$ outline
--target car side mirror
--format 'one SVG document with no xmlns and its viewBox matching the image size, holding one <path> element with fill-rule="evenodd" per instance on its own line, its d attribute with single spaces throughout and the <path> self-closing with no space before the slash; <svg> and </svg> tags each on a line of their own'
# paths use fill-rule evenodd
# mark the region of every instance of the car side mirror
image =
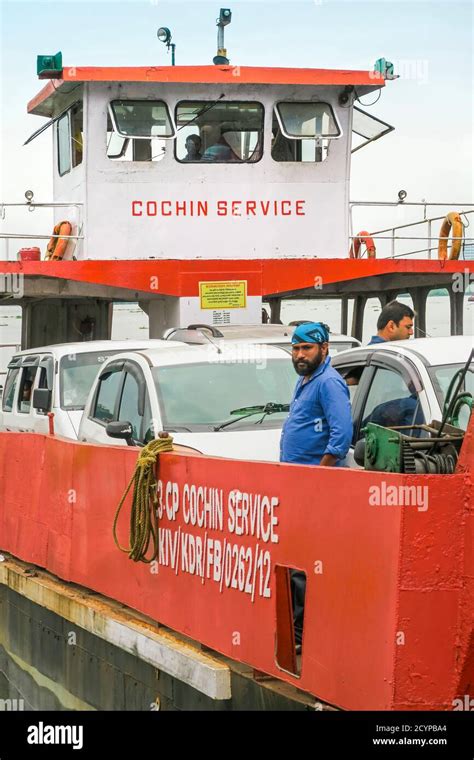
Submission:
<svg viewBox="0 0 474 760">
<path fill-rule="evenodd" d="M 128 446 L 134 445 L 132 436 L 133 430 L 131 423 L 127 421 L 114 421 L 108 423 L 106 427 L 106 434 L 110 437 L 125 440 Z"/>
<path fill-rule="evenodd" d="M 33 391 L 32 404 L 33 408 L 42 411 L 49 412 L 51 408 L 52 396 L 52 391 L 48 389 L 38 388 Z"/>
<path fill-rule="evenodd" d="M 358 440 L 355 446 L 354 451 L 354 460 L 359 466 L 364 467 L 365 461 L 365 438 L 361 438 L 363 439 Z"/>
</svg>

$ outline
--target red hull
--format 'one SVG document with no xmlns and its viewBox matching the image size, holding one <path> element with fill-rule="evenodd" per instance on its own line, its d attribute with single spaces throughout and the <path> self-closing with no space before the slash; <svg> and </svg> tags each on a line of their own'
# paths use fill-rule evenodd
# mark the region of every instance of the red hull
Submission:
<svg viewBox="0 0 474 760">
<path fill-rule="evenodd" d="M 265 463 L 237 463 L 230 460 L 172 454 L 162 455 L 160 478 L 179 488 L 179 507 L 173 521 L 164 513 L 159 525 L 166 539 L 179 535 L 177 570 L 162 562 L 158 568 L 133 563 L 113 545 L 112 525 L 116 507 L 133 470 L 137 449 L 82 444 L 36 434 L 0 433 L 0 548 L 21 559 L 42 566 L 66 581 L 74 581 L 128 605 L 226 655 L 293 684 L 327 702 L 348 709 L 452 709 L 454 698 L 473 693 L 474 527 L 471 494 L 474 451 L 474 416 L 455 476 L 413 476 Z M 276 602 L 275 565 L 304 569 L 308 576 L 301 678 L 282 671 L 275 663 Z M 239 535 L 228 528 L 228 493 L 235 490 L 277 498 L 273 531 L 279 542 L 265 541 L 269 520 L 267 508 L 262 517 L 264 536 Z M 185 523 L 185 483 L 223 489 L 223 529 L 198 527 Z M 369 487 L 411 485 L 428 487 L 428 510 L 420 511 L 415 507 L 369 506 Z M 237 588 L 233 588 L 234 564 L 231 552 L 230 573 L 223 573 L 223 584 L 213 578 L 215 564 L 209 565 L 209 539 L 243 547 L 244 569 L 235 571 Z M 183 533 L 202 538 L 204 576 L 190 573 L 190 540 L 183 553 Z M 262 550 L 270 554 L 269 597 L 265 595 L 267 564 Z M 128 525 L 125 513 L 121 522 L 122 542 L 126 543 Z"/>
</svg>

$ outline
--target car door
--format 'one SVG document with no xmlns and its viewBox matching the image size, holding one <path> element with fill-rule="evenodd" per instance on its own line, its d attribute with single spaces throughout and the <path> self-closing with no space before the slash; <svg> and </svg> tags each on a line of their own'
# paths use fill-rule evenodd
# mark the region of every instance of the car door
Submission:
<svg viewBox="0 0 474 760">
<path fill-rule="evenodd" d="M 351 399 L 354 428 L 351 449 L 348 456 L 348 466 L 357 467 L 353 455 L 355 443 L 364 435 L 363 430 L 369 421 L 388 427 L 400 425 L 422 424 L 431 419 L 431 411 L 422 379 L 415 365 L 403 354 L 392 355 L 385 351 L 359 352 L 352 362 L 349 355 L 345 356 L 343 361 L 335 361 L 335 367 L 348 383 Z M 416 435 L 424 435 L 419 431 L 411 431 Z"/>
<path fill-rule="evenodd" d="M 431 410 L 421 377 L 415 365 L 404 355 L 391 356 L 384 352 L 374 352 L 369 360 L 371 370 L 369 381 L 361 390 L 362 394 L 359 401 L 354 421 L 354 444 L 364 436 L 364 429 L 370 421 L 385 427 L 391 427 L 409 425 L 421 425 L 431 420 Z M 426 434 L 414 428 L 406 430 L 405 434 L 418 437 Z"/>
<path fill-rule="evenodd" d="M 97 386 L 90 404 L 90 408 L 86 407 L 80 429 L 80 440 L 92 441 L 114 445 L 127 445 L 124 440 L 109 437 L 106 432 L 107 424 L 113 421 L 129 422 L 132 427 L 132 436 L 134 444 L 142 445 L 153 437 L 153 424 L 151 407 L 144 374 L 142 369 L 135 361 L 120 359 L 111 362 L 104 367 L 99 376 Z"/>
</svg>

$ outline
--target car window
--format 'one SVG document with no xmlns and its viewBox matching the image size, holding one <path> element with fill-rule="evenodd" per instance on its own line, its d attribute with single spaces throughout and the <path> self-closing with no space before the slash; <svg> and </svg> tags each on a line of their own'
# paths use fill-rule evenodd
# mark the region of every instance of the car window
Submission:
<svg viewBox="0 0 474 760">
<path fill-rule="evenodd" d="M 137 380 L 130 373 L 126 373 L 120 404 L 118 415 L 118 420 L 130 422 L 132 429 L 132 436 L 134 440 L 140 439 L 142 421 L 142 417 L 139 413 L 138 405 L 139 401 L 139 386 Z"/>
<path fill-rule="evenodd" d="M 39 367 L 39 376 L 38 383 L 37 387 L 41 389 L 46 389 L 53 390 L 54 366 L 54 361 L 52 357 L 48 357 L 43 359 Z"/>
<path fill-rule="evenodd" d="M 361 428 L 371 422 L 387 427 L 425 423 L 418 395 L 415 391 L 411 391 L 400 374 L 394 370 L 378 367 L 375 372 L 370 389 L 361 414 L 362 423 Z M 363 436 L 363 432 L 359 431 L 359 438 Z"/>
<path fill-rule="evenodd" d="M 88 396 L 102 363 L 110 356 L 118 352 L 116 350 L 107 350 L 82 353 L 72 353 L 61 358 L 60 365 L 60 404 L 62 409 L 69 410 L 80 410 L 84 408 Z"/>
<path fill-rule="evenodd" d="M 17 381 L 20 373 L 20 367 L 9 369 L 7 377 L 3 396 L 3 400 L 2 409 L 7 412 L 11 412 L 13 408 L 13 403 L 15 391 L 17 385 Z"/>
<path fill-rule="evenodd" d="M 23 368 L 20 382 L 20 386 L 17 405 L 18 405 L 18 412 L 26 414 L 30 412 L 33 388 L 33 386 L 37 370 L 37 366 L 29 366 Z"/>
<path fill-rule="evenodd" d="M 122 371 L 118 370 L 105 374 L 100 380 L 100 382 L 92 417 L 104 423 L 108 423 L 114 419 L 114 412 L 118 393 L 123 375 Z"/>
<path fill-rule="evenodd" d="M 353 366 L 336 367 L 337 370 L 343 378 L 348 386 L 351 404 L 352 405 L 361 379 L 362 373 L 366 367 L 360 364 Z"/>
</svg>

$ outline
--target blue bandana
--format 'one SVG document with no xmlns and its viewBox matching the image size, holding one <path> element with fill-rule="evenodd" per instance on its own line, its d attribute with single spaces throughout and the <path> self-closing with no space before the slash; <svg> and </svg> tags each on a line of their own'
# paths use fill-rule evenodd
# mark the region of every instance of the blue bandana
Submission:
<svg viewBox="0 0 474 760">
<path fill-rule="evenodd" d="M 292 337 L 292 344 L 301 343 L 318 343 L 329 342 L 329 326 L 321 322 L 313 322 L 299 325 L 295 330 Z"/>
</svg>

